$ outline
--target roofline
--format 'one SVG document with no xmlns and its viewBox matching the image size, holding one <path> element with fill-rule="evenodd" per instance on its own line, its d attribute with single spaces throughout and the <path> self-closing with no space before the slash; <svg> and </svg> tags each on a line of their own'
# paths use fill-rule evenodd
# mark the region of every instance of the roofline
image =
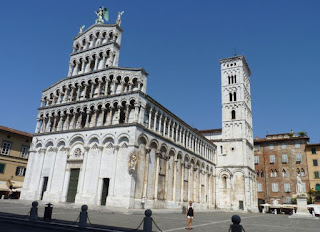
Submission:
<svg viewBox="0 0 320 232">
<path fill-rule="evenodd" d="M 212 129 L 198 130 L 200 133 L 204 133 L 217 132 L 222 132 L 222 128 L 217 128 L 219 129 Z"/>
<path fill-rule="evenodd" d="M 271 138 L 270 139 L 264 138 L 258 139 L 254 139 L 254 143 L 262 143 L 266 142 L 265 143 L 273 141 L 282 141 L 297 140 L 302 139 L 309 140 L 310 138 L 305 136 L 303 137 L 298 137 L 282 138 L 273 138 L 275 139 Z"/>
<path fill-rule="evenodd" d="M 94 24 L 89 27 L 84 31 L 80 34 L 80 33 L 76 36 L 75 36 L 73 40 L 76 40 L 77 39 L 91 29 L 98 26 L 101 27 L 113 27 L 115 26 L 119 31 L 123 32 L 123 29 L 117 24 L 95 24 L 97 23 Z"/>
<path fill-rule="evenodd" d="M 320 146 L 320 143 L 315 143 L 311 144 L 309 144 L 305 145 L 309 147 L 310 146 Z"/>
<path fill-rule="evenodd" d="M 30 133 L 22 131 L 7 127 L 0 125 L 0 130 L 3 131 L 19 135 L 26 137 L 28 137 L 32 139 L 33 135 Z"/>
</svg>

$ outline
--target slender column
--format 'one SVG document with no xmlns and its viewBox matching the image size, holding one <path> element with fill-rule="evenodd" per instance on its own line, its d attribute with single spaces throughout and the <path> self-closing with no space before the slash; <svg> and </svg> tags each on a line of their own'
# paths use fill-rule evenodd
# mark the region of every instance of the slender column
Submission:
<svg viewBox="0 0 320 232">
<path fill-rule="evenodd" d="M 86 85 L 85 83 L 84 88 L 82 95 L 82 98 L 83 100 L 86 99 L 86 95 L 87 91 L 89 85 L 87 83 Z"/>
<path fill-rule="evenodd" d="M 170 140 L 171 138 L 172 126 L 171 121 L 172 123 L 171 119 L 169 119 L 168 126 L 168 136 L 167 136 Z"/>
<path fill-rule="evenodd" d="M 149 113 L 149 118 L 148 125 L 148 129 L 151 129 L 151 120 L 152 112 L 152 108 L 150 108 Z"/>
<path fill-rule="evenodd" d="M 71 117 L 69 127 L 70 130 L 74 129 L 74 124 L 75 116 L 75 112 L 71 113 L 70 114 L 70 119 Z"/>
<path fill-rule="evenodd" d="M 98 119 L 99 111 L 97 108 L 95 111 L 95 116 L 94 127 L 98 125 Z"/>
<path fill-rule="evenodd" d="M 104 92 L 104 95 L 107 96 L 108 92 L 108 82 L 110 81 L 106 80 Z"/>
<path fill-rule="evenodd" d="M 176 182 L 177 176 L 176 178 L 177 173 L 176 168 L 177 170 L 177 164 L 178 160 L 174 160 L 173 167 L 173 190 L 172 195 L 173 193 L 172 200 L 174 203 L 176 200 L 176 184 L 177 186 Z"/>
<path fill-rule="evenodd" d="M 99 70 L 103 68 L 104 66 L 105 59 L 105 55 L 103 53 L 102 56 L 99 60 L 98 70 L 99 68 Z"/>
<path fill-rule="evenodd" d="M 112 82 L 112 94 L 116 94 L 116 80 L 113 79 Z"/>
<path fill-rule="evenodd" d="M 87 110 L 86 112 L 87 116 L 86 117 L 86 121 L 85 126 L 86 128 L 90 126 L 89 122 L 90 116 L 90 110 Z"/>
<path fill-rule="evenodd" d="M 80 100 L 81 87 L 79 84 L 78 89 L 76 100 Z"/>
<path fill-rule="evenodd" d="M 157 119 L 158 112 L 156 111 L 155 110 L 154 119 L 154 126 L 153 130 L 156 131 Z"/>
<path fill-rule="evenodd" d="M 113 54 L 115 54 L 111 51 L 110 50 L 109 55 L 107 62 L 108 67 L 114 66 L 113 65 Z"/>
<path fill-rule="evenodd" d="M 69 63 L 68 77 L 70 77 L 72 75 L 73 65 L 72 63 Z"/>
<path fill-rule="evenodd" d="M 98 69 L 98 65 L 100 60 L 97 55 L 95 58 L 95 65 L 94 70 L 97 70 Z"/>
<path fill-rule="evenodd" d="M 202 194 L 201 190 L 202 186 L 202 172 L 200 168 L 198 175 L 199 179 L 198 177 L 198 186 L 199 184 L 198 189 L 198 202 L 201 203 L 202 203 L 202 197 L 201 192 Z"/>
<path fill-rule="evenodd" d="M 176 122 L 176 129 L 175 132 L 176 130 L 175 136 L 175 140 L 177 144 L 178 142 L 178 136 L 179 132 L 178 134 L 179 130 L 179 126 Z"/>
<path fill-rule="evenodd" d="M 114 165 L 113 172 L 113 182 L 112 195 L 115 196 L 115 185 L 117 170 L 117 164 L 118 158 L 119 146 L 114 146 L 114 163 L 113 167 Z"/>
<path fill-rule="evenodd" d="M 53 117 L 49 116 L 48 115 L 48 119 L 46 127 L 45 132 L 50 132 L 50 128 L 51 124 L 50 126 L 51 122 L 51 118 Z"/>
<path fill-rule="evenodd" d="M 81 71 L 79 72 L 80 74 L 84 73 L 84 71 L 85 63 L 83 59 L 81 62 Z"/>
<path fill-rule="evenodd" d="M 161 134 L 162 124 L 162 118 L 163 116 L 160 112 L 159 120 L 159 124 L 158 133 Z"/>
<path fill-rule="evenodd" d="M 147 185 L 148 181 L 149 165 L 149 157 L 151 149 L 147 148 L 145 150 L 145 160 L 144 173 L 143 190 L 142 197 L 144 200 L 147 196 Z"/>
<path fill-rule="evenodd" d="M 67 113 L 67 119 L 66 117 L 67 123 L 66 122 L 65 126 L 64 130 L 68 130 L 70 128 L 71 118 L 72 117 L 71 113 Z"/>
<path fill-rule="evenodd" d="M 165 187 L 164 200 L 167 200 L 168 198 L 168 183 L 169 169 L 168 171 L 169 167 L 169 162 L 170 156 L 166 156 L 165 159 L 166 164 L 165 177 Z"/>
<path fill-rule="evenodd" d="M 86 73 L 90 71 L 90 64 L 92 60 L 92 58 L 91 59 L 90 57 L 86 63 L 85 71 Z"/>
<path fill-rule="evenodd" d="M 101 109 L 101 113 L 99 115 L 97 123 L 97 126 L 103 126 L 103 122 L 105 114 L 105 107 L 102 107 Z"/>
<path fill-rule="evenodd" d="M 117 119 L 116 124 L 119 124 L 121 112 L 121 108 L 122 108 L 119 104 L 117 107 Z"/>
<path fill-rule="evenodd" d="M 129 112 L 130 108 L 130 104 L 126 104 L 125 120 L 125 123 L 128 123 L 129 121 L 129 117 L 130 113 L 129 115 L 130 110 Z"/>
<path fill-rule="evenodd" d="M 120 93 L 123 93 L 124 91 L 124 86 L 125 82 L 121 81 L 119 85 L 121 86 Z"/>
<path fill-rule="evenodd" d="M 89 122 L 89 127 L 94 127 L 95 126 L 96 114 L 96 109 L 93 109 L 90 124 Z"/>
<path fill-rule="evenodd" d="M 180 187 L 180 201 L 183 202 L 184 190 L 184 175 L 185 169 L 184 171 L 185 167 L 185 164 L 181 162 L 181 178 L 180 182 L 181 180 Z"/>
<path fill-rule="evenodd" d="M 79 114 L 76 124 L 76 129 L 80 129 L 81 128 L 81 124 L 83 115 L 83 112 L 81 111 L 77 114 Z"/>
<path fill-rule="evenodd" d="M 164 124 L 162 136 L 166 137 L 165 136 L 166 132 L 166 128 L 167 118 L 168 117 L 164 116 Z"/>
<path fill-rule="evenodd" d="M 101 94 L 101 85 L 102 81 L 99 81 L 98 84 L 98 91 L 97 96 L 98 98 Z"/>
<path fill-rule="evenodd" d="M 156 168 L 155 173 L 154 188 L 154 200 L 157 200 L 158 194 L 158 185 L 159 169 L 159 158 L 161 155 L 160 151 L 159 153 L 158 151 L 155 156 L 156 158 Z"/>
<path fill-rule="evenodd" d="M 108 113 L 109 117 L 109 121 L 107 118 L 107 125 L 112 125 L 113 112 L 113 108 L 111 107 L 109 107 L 109 115 Z"/>
<path fill-rule="evenodd" d="M 55 168 L 57 154 L 58 152 L 58 148 L 53 148 L 54 156 L 54 160 L 51 168 L 50 171 L 49 181 L 47 182 L 49 182 L 47 186 L 48 186 L 47 190 L 45 191 L 51 192 L 52 182 L 54 172 Z"/>
<path fill-rule="evenodd" d="M 83 162 L 81 173 L 82 171 L 82 177 L 79 182 L 80 182 L 80 186 L 79 187 L 81 195 L 84 193 L 84 187 L 86 176 L 87 163 L 88 159 L 88 155 L 90 147 L 86 146 L 84 147 Z"/>
<path fill-rule="evenodd" d="M 60 117 L 57 127 L 57 131 L 61 131 L 62 127 L 62 122 L 63 116 L 61 113 Z"/>
<path fill-rule="evenodd" d="M 77 75 L 77 63 L 76 61 L 74 65 L 73 63 L 72 75 L 70 76 L 74 76 Z"/>
<path fill-rule="evenodd" d="M 71 87 L 71 91 L 70 96 L 68 100 L 68 102 L 73 101 L 73 99 L 74 91 L 75 87 Z"/>
<path fill-rule="evenodd" d="M 88 98 L 93 98 L 94 94 L 94 87 L 95 83 L 92 83 L 91 87 L 90 96 L 89 94 L 90 97 Z"/>
<path fill-rule="evenodd" d="M 40 122 L 40 118 L 38 116 L 37 120 L 36 129 L 35 128 L 35 133 L 38 133 L 39 131 Z"/>
<path fill-rule="evenodd" d="M 192 164 L 188 170 L 188 201 L 191 201 L 192 199 L 192 194 L 193 182 L 192 178 L 193 180 L 192 176 L 193 166 Z"/>
<path fill-rule="evenodd" d="M 134 121 L 134 122 L 138 122 L 139 116 L 138 117 L 139 113 L 139 104 L 136 103 L 134 106 L 135 106 Z"/>
<path fill-rule="evenodd" d="M 139 113 L 139 116 L 138 123 L 144 125 L 144 116 L 145 118 L 144 114 L 145 110 L 145 106 L 141 105 Z"/>
</svg>

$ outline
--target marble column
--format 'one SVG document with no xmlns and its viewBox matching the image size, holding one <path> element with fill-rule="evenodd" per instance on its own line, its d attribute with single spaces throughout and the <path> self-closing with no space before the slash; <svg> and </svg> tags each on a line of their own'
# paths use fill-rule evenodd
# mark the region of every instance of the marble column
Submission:
<svg viewBox="0 0 320 232">
<path fill-rule="evenodd" d="M 142 198 L 144 198 L 144 200 L 147 196 L 147 185 L 148 181 L 149 165 L 149 158 L 151 149 L 150 148 L 146 148 L 145 151 L 145 161 L 144 174 L 143 187 Z"/>
<path fill-rule="evenodd" d="M 152 108 L 150 108 L 149 113 L 149 118 L 148 125 L 148 129 L 151 129 L 151 120 L 152 112 Z"/>
<path fill-rule="evenodd" d="M 180 200 L 181 204 L 183 202 L 184 190 L 184 179 L 185 165 L 182 161 L 181 159 L 181 178 L 180 182 L 181 180 L 180 187 Z"/>
<path fill-rule="evenodd" d="M 177 180 L 176 181 L 177 177 L 177 166 L 178 160 L 174 160 L 173 165 L 173 186 L 172 197 L 172 201 L 175 202 L 176 200 L 176 188 L 177 182 L 176 184 Z"/>
<path fill-rule="evenodd" d="M 154 200 L 157 200 L 158 196 L 158 186 L 159 170 L 159 161 L 161 160 L 159 160 L 161 156 L 161 153 L 160 152 L 156 152 L 155 156 L 156 160 L 155 178 L 154 179 Z"/>
</svg>

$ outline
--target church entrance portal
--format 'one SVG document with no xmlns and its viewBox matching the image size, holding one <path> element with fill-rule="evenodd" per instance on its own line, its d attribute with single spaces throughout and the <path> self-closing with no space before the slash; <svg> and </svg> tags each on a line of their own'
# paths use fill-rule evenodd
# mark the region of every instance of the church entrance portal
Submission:
<svg viewBox="0 0 320 232">
<path fill-rule="evenodd" d="M 71 169 L 69 185 L 68 187 L 67 202 L 73 203 L 75 202 L 75 198 L 77 191 L 78 181 L 80 170 L 81 169 Z"/>
<path fill-rule="evenodd" d="M 110 179 L 108 178 L 104 178 L 103 181 L 102 195 L 101 198 L 101 205 L 106 205 L 106 201 L 108 194 L 109 185 Z"/>
</svg>

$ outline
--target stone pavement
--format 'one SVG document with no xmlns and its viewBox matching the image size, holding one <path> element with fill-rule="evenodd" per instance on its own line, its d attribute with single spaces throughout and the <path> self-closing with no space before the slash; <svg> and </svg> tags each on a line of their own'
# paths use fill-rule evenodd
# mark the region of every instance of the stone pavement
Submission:
<svg viewBox="0 0 320 232">
<path fill-rule="evenodd" d="M 237 214 L 241 216 L 242 221 L 241 223 L 247 232 L 275 232 L 298 232 L 302 231 L 307 232 L 319 231 L 320 225 L 320 220 L 293 219 L 289 219 L 287 215 L 282 215 L 264 214 L 258 213 L 256 214 L 214 211 L 208 212 L 197 212 L 195 207 L 195 216 L 193 226 L 193 231 L 204 231 L 227 232 L 231 221 L 230 219 L 233 214 Z M 116 227 L 122 227 L 130 229 L 135 229 L 140 223 L 144 217 L 143 210 L 130 211 L 123 213 L 115 213 L 110 211 L 97 208 L 91 209 L 89 205 L 88 215 L 92 224 L 113 226 Z M 183 214 L 169 210 L 153 210 L 153 218 L 162 231 L 185 231 L 186 218 Z M 5 213 L 13 215 L 26 215 L 29 211 L 31 207 L 31 202 L 25 202 L 14 200 L 0 200 L 0 216 Z M 65 205 L 62 208 L 60 204 L 54 206 L 52 218 L 67 221 L 72 224 L 77 218 L 80 211 L 80 205 L 76 210 L 74 205 Z M 38 212 L 40 217 L 43 217 L 44 207 L 44 203 L 40 202 Z M 7 223 L 6 228 L 11 228 Z M 154 225 L 154 231 L 158 231 Z M 42 230 L 33 230 L 37 232 Z M 6 229 L 6 232 L 11 231 Z M 20 231 L 18 230 L 12 230 L 13 231 Z M 2 226 L 1 221 L 0 226 Z"/>
</svg>

